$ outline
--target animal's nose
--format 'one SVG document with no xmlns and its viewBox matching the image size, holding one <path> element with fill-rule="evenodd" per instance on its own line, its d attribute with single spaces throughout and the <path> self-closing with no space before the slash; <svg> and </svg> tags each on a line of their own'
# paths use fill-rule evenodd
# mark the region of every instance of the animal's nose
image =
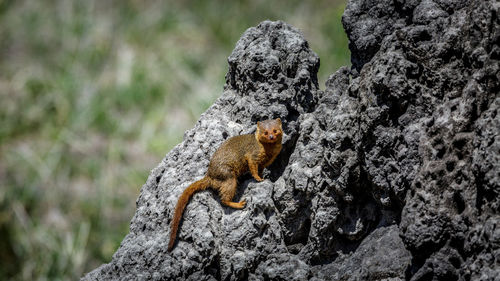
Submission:
<svg viewBox="0 0 500 281">
<path fill-rule="evenodd" d="M 273 140 L 274 138 L 274 134 L 273 136 L 272 134 L 268 136 L 269 140 Z"/>
</svg>

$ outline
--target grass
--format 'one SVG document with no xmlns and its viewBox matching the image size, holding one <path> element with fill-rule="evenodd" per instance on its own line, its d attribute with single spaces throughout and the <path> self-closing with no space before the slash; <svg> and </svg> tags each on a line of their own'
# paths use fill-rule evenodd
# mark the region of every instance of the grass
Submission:
<svg viewBox="0 0 500 281">
<path fill-rule="evenodd" d="M 320 84 L 340 66 L 349 64 L 347 41 L 340 20 L 345 3 L 322 0 L 308 1 L 200 1 L 65 1 L 61 0 L 29 1 L 0 0 L 0 149 L 0 280 L 56 280 L 77 279 L 86 272 L 109 260 L 128 231 L 128 226 L 135 209 L 135 200 L 149 173 L 171 148 L 182 140 L 183 132 L 188 129 L 222 92 L 228 57 L 242 33 L 264 19 L 283 20 L 301 29 L 313 49 L 321 57 Z"/>
</svg>

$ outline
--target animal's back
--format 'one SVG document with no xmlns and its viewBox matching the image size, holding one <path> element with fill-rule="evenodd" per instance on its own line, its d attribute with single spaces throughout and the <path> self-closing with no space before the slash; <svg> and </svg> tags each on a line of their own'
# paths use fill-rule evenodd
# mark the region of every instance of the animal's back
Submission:
<svg viewBox="0 0 500 281">
<path fill-rule="evenodd" d="M 207 175 L 214 178 L 224 179 L 230 176 L 229 172 L 234 172 L 236 177 L 248 171 L 248 165 L 245 159 L 245 154 L 255 152 L 260 149 L 254 134 L 246 134 L 232 137 L 225 141 L 217 150 L 212 157 L 208 168 Z"/>
</svg>

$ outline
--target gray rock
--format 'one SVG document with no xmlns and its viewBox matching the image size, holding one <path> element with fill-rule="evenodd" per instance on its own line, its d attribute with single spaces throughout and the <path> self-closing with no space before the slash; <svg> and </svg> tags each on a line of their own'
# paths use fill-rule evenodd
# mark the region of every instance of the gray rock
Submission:
<svg viewBox="0 0 500 281">
<path fill-rule="evenodd" d="M 342 21 L 350 39 L 353 69 L 342 67 L 327 80 L 325 91 L 319 90 L 316 76 L 320 61 L 296 29 L 282 22 L 264 22 L 244 33 L 228 60 L 229 69 L 223 94 L 201 117 L 197 124 L 151 173 L 137 200 L 137 209 L 128 234 L 110 262 L 83 276 L 85 280 L 145 279 L 150 280 L 403 280 L 494 280 L 500 276 L 500 113 L 500 45 L 500 5 L 495 1 L 438 0 L 414 1 L 384 1 L 350 0 Z M 249 176 L 242 177 L 236 201 L 245 198 L 248 205 L 241 211 L 222 207 L 215 194 L 208 191 L 196 194 L 186 208 L 178 236 L 178 243 L 171 254 L 166 251 L 170 221 L 177 198 L 189 184 L 203 176 L 213 151 L 228 137 L 253 131 L 258 120 L 277 117 L 283 120 L 285 135 L 282 153 L 264 174 L 266 180 L 258 183 Z"/>
<path fill-rule="evenodd" d="M 178 279 L 209 280 L 214 279 L 235 280 L 246 279 L 251 273 L 256 279 L 255 270 L 270 255 L 288 254 L 284 243 L 279 218 L 273 198 L 274 186 L 289 161 L 287 156 L 293 151 L 299 134 L 298 117 L 313 109 L 320 95 L 316 76 L 319 66 L 319 57 L 309 49 L 308 44 L 298 31 L 285 23 L 267 21 L 254 28 L 248 29 L 239 41 L 228 61 L 230 66 L 224 93 L 202 116 L 193 129 L 186 132 L 184 141 L 167 154 L 164 160 L 152 171 L 137 200 L 137 210 L 131 223 L 130 230 L 110 263 L 100 267 L 83 278 L 92 280 L 141 279 Z M 229 137 L 254 131 L 257 120 L 278 117 L 282 118 L 285 134 L 283 152 L 265 174 L 266 181 L 257 184 L 250 176 L 241 178 L 238 197 L 247 199 L 245 210 L 236 210 L 223 207 L 214 193 L 202 192 L 195 194 L 185 211 L 178 235 L 178 242 L 171 254 L 167 252 L 169 225 L 178 197 L 187 186 L 204 175 L 211 155 L 222 142 Z M 276 261 L 282 261 L 282 257 L 278 256 Z"/>
<path fill-rule="evenodd" d="M 410 252 L 405 249 L 402 239 L 399 236 L 399 231 L 397 225 L 377 228 L 367 236 L 363 240 L 357 249 L 352 253 L 341 255 L 334 261 L 328 264 L 319 267 L 315 280 L 401 280 L 405 278 L 405 270 L 410 265 L 411 259 Z"/>
</svg>

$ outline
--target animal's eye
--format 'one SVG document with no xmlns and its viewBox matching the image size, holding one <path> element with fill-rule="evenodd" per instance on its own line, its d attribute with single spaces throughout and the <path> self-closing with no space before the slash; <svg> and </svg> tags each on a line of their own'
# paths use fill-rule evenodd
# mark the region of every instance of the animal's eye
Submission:
<svg viewBox="0 0 500 281">
<path fill-rule="evenodd" d="M 263 133 L 266 135 L 268 135 L 268 132 L 266 131 Z"/>
<path fill-rule="evenodd" d="M 275 130 L 274 128 L 273 133 L 275 133 L 276 135 L 277 131 L 276 128 Z"/>
</svg>

